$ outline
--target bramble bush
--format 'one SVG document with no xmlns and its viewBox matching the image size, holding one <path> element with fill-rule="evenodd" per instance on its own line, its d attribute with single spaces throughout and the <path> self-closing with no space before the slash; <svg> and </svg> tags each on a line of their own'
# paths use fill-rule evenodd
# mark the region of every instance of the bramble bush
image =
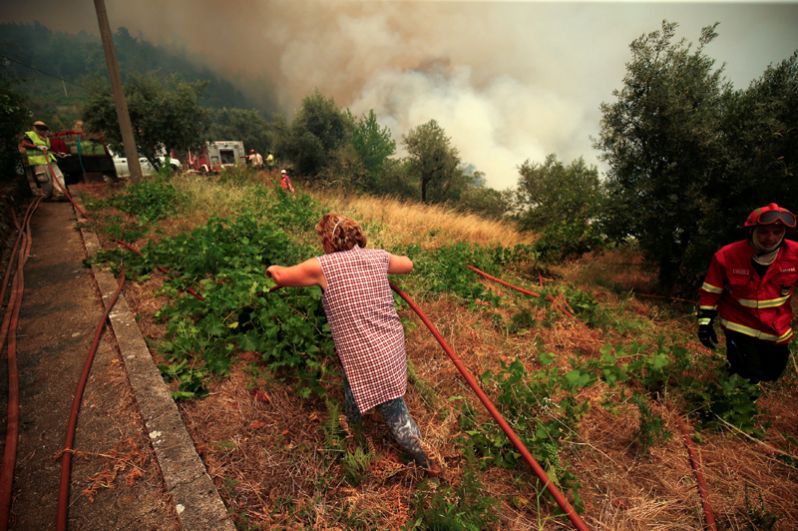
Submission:
<svg viewBox="0 0 798 531">
<path fill-rule="evenodd" d="M 484 493 L 477 474 L 478 468 L 473 447 L 467 439 L 461 442 L 465 462 L 463 477 L 459 485 L 439 484 L 437 480 L 428 480 L 422 483 L 413 498 L 412 505 L 415 511 L 415 520 L 403 529 L 463 530 L 476 531 L 489 528 L 499 519 L 496 510 L 499 501 Z"/>
<path fill-rule="evenodd" d="M 453 294 L 471 306 L 477 301 L 487 302 L 495 306 L 499 303 L 499 298 L 484 286 L 478 275 L 466 267 L 470 264 L 485 272 L 496 276 L 500 275 L 500 267 L 535 258 L 530 247 L 521 245 L 511 248 L 498 247 L 488 248 L 459 242 L 432 250 L 423 250 L 418 246 L 410 246 L 397 251 L 412 257 L 414 261 L 414 276 L 407 281 L 418 291 L 438 294 L 445 293 Z"/>
<path fill-rule="evenodd" d="M 257 351 L 268 366 L 284 374 L 293 373 L 301 382 L 300 394 L 307 397 L 313 391 L 322 392 L 317 379 L 325 372 L 326 361 L 334 352 L 328 326 L 320 303 L 321 294 L 319 289 L 268 291 L 275 284 L 264 275 L 265 268 L 274 263 L 294 263 L 311 254 L 313 250 L 293 243 L 282 230 L 247 211 L 232 221 L 212 217 L 205 226 L 156 242 L 150 242 L 142 250 L 142 257 L 122 249 L 106 253 L 105 259 L 124 259 L 128 270 L 135 276 L 147 275 L 157 266 L 166 268 L 169 272 L 162 291 L 170 300 L 156 315 L 166 326 L 166 335 L 159 347 L 172 363 L 200 359 L 205 369 L 213 374 L 225 374 L 236 351 Z M 203 301 L 183 292 L 190 287 L 202 294 Z M 181 391 L 191 392 L 181 386 Z M 175 378 L 182 382 L 178 373 Z"/>
<path fill-rule="evenodd" d="M 590 404 L 575 397 L 579 391 L 595 382 L 595 376 L 588 371 L 576 367 L 566 373 L 554 365 L 555 355 L 543 352 L 539 357 L 542 369 L 529 373 L 518 359 L 509 364 L 502 363 L 502 369 L 496 374 L 487 371 L 482 377 L 483 385 L 495 391 L 489 394 L 496 396 L 497 406 L 529 451 L 546 471 L 552 481 L 570 493 L 575 507 L 581 506 L 578 494 L 579 483 L 577 477 L 568 470 L 560 455 L 561 442 L 572 440 L 575 436 L 578 422 L 588 409 Z M 522 457 L 496 422 L 482 422 L 468 403 L 463 404 L 460 420 L 461 427 L 470 438 L 477 454 L 482 457 L 483 464 L 491 463 L 506 468 L 515 469 Z"/>
</svg>

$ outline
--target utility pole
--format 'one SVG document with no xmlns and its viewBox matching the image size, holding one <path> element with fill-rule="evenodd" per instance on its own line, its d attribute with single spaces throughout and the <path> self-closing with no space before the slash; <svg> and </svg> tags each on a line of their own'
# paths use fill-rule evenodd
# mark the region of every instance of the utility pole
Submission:
<svg viewBox="0 0 798 531">
<path fill-rule="evenodd" d="M 140 180 L 142 174 L 127 105 L 121 81 L 117 59 L 115 53 L 106 9 L 104 0 L 94 0 L 105 57 L 111 83 L 113 97 L 120 128 L 125 154 L 129 168 L 131 182 Z"/>
</svg>

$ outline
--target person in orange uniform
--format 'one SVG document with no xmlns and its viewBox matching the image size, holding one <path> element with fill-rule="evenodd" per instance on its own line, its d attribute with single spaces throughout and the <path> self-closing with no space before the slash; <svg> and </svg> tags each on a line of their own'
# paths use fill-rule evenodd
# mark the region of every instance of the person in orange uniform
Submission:
<svg viewBox="0 0 798 531">
<path fill-rule="evenodd" d="M 726 245 L 716 252 L 711 261 L 707 275 L 699 291 L 698 338 L 706 347 L 714 349 L 718 341 L 713 322 L 717 316 L 726 339 L 726 355 L 730 372 L 754 382 L 777 380 L 786 366 L 789 355 L 788 343 L 793 336 L 791 325 L 793 318 L 791 301 L 798 278 L 798 242 L 785 239 L 786 231 L 796 229 L 796 215 L 773 202 L 751 211 L 743 226 L 748 230 L 748 238 Z"/>
<path fill-rule="evenodd" d="M 286 169 L 281 169 L 281 178 L 280 183 L 282 188 L 287 191 L 293 194 L 295 191 L 290 178 L 287 173 Z"/>
</svg>

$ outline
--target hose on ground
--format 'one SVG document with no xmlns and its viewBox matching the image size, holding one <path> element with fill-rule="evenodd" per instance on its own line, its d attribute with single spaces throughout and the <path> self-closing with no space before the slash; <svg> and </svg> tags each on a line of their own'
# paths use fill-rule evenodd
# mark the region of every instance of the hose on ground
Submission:
<svg viewBox="0 0 798 531">
<path fill-rule="evenodd" d="M 0 529 L 5 531 L 9 524 L 14 473 L 16 462 L 20 420 L 19 393 L 19 378 L 16 355 L 16 329 L 18 325 L 24 289 L 24 267 L 30 254 L 32 243 L 30 220 L 41 200 L 37 198 L 29 205 L 12 253 L 17 259 L 17 266 L 9 302 L 3 317 L 0 350 L 8 339 L 7 357 L 8 371 L 8 396 L 6 434 L 2 466 L 0 470 Z M 3 284 L 7 284 L 7 277 L 3 277 Z"/>
<path fill-rule="evenodd" d="M 391 282 L 390 287 L 415 311 L 453 362 L 460 373 L 501 428 L 564 512 L 576 529 L 583 531 L 588 529 L 586 525 L 569 502 L 547 475 L 481 388 L 478 383 L 445 340 L 435 326 L 409 296 Z"/>
<path fill-rule="evenodd" d="M 83 371 L 78 382 L 71 408 L 67 428 L 65 441 L 61 456 L 61 465 L 56 527 L 57 531 L 65 531 L 67 527 L 71 470 L 71 458 L 74 451 L 73 447 L 78 415 L 83 395 L 105 325 L 111 311 L 118 299 L 125 282 L 125 272 L 121 270 L 117 288 L 108 302 L 105 311 L 96 328 L 92 344 L 85 361 Z"/>
<path fill-rule="evenodd" d="M 678 421 L 682 432 L 684 443 L 688 452 L 689 459 L 696 482 L 700 497 L 705 518 L 706 526 L 709 531 L 717 531 L 717 527 L 715 522 L 714 515 L 708 497 L 707 489 L 703 474 L 701 471 L 701 466 L 700 459 L 695 448 L 686 423 L 683 419 L 679 418 Z"/>
</svg>

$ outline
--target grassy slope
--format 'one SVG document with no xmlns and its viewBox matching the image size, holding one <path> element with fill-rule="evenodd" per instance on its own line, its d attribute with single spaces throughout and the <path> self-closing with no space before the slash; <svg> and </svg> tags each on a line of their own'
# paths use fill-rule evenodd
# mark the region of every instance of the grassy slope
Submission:
<svg viewBox="0 0 798 531">
<path fill-rule="evenodd" d="M 414 372 L 406 398 L 431 452 L 444 463 L 446 481 L 426 480 L 422 473 L 407 466 L 381 422 L 367 422 L 367 433 L 375 452 L 365 472 L 352 479 L 357 467 L 343 459 L 332 437 L 336 404 L 341 404 L 339 381 L 334 374 L 323 381 L 329 401 L 300 399 L 293 386 L 264 368 L 257 353 L 239 353 L 228 377 L 213 380 L 209 397 L 182 404 L 183 415 L 210 472 L 240 527 L 397 528 L 420 523 L 413 501 L 419 493 L 429 502 L 436 492 L 444 495 L 436 504 L 438 511 L 451 511 L 445 521 L 455 522 L 457 513 L 476 501 L 456 492 L 468 470 L 473 470 L 456 439 L 464 434 L 459 422 L 462 401 L 473 403 L 479 423 L 491 423 L 442 350 L 411 311 L 404 307 L 400 313 L 407 322 L 407 350 Z M 500 299 L 497 306 L 424 291 L 425 284 L 402 278 L 411 293 L 474 374 L 501 371 L 501 363 L 519 359 L 530 374 L 544 374 L 541 354 L 553 353 L 553 365 L 565 373 L 575 364 L 599 359 L 607 349 L 631 349 L 637 343 L 641 356 L 656 351 L 661 338 L 699 356 L 711 356 L 693 338 L 692 308 L 686 303 L 633 296 L 648 289 L 652 276 L 633 250 L 619 250 L 551 268 L 540 276 L 535 263 L 520 263 L 502 272 L 502 278 L 527 288 L 550 290 L 558 304 L 544 304 L 491 283 L 484 285 Z M 575 392 L 590 408 L 558 446 L 563 465 L 579 479 L 584 518 L 592 529 L 696 529 L 702 525 L 699 499 L 679 429 L 682 410 L 677 396 L 652 396 L 645 403 L 672 436 L 648 448 L 641 447 L 641 409 L 633 404 L 631 390 L 638 382 L 613 387 L 600 380 Z M 779 459 L 773 448 L 797 454 L 796 372 L 791 365 L 780 382 L 764 386 L 759 402 L 762 445 L 730 429 L 702 432 L 700 450 L 712 505 L 722 528 L 766 528 L 770 515 L 777 516 L 776 529 L 789 529 L 798 516 L 798 486 L 793 459 Z M 402 204 L 386 199 L 316 195 L 325 208 L 359 219 L 374 246 L 394 249 L 416 244 L 426 249 L 463 241 L 489 246 L 528 243 L 529 238 L 501 224 L 432 207 Z M 496 498 L 497 522 L 485 517 L 475 526 L 502 529 L 555 528 L 568 527 L 522 462 L 515 470 L 488 466 L 477 471 L 481 496 Z M 174 183 L 191 198 L 179 214 L 160 223 L 166 233 L 172 234 L 203 224 L 212 212 L 233 216 L 253 192 L 246 179 L 224 183 L 181 178 Z M 158 340 L 165 332 L 152 317 L 166 300 L 157 294 L 162 279 L 154 277 L 128 288 L 146 335 Z M 582 304 L 575 319 L 560 310 L 566 302 Z M 535 415 L 557 420 L 559 413 L 541 408 Z M 313 234 L 295 234 L 296 238 L 313 244 Z M 486 385 L 486 391 L 497 401 L 498 387 Z M 258 186 L 271 178 L 262 174 Z"/>
</svg>

